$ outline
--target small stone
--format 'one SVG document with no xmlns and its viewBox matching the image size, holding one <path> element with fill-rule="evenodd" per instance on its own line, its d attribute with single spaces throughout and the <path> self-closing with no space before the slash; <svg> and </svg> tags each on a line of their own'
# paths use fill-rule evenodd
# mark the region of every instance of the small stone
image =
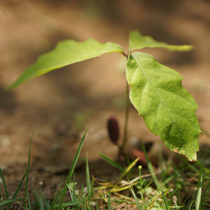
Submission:
<svg viewBox="0 0 210 210">
<path fill-rule="evenodd" d="M 204 160 L 204 165 L 205 167 L 209 167 L 210 165 L 210 158 L 208 158 Z"/>
<path fill-rule="evenodd" d="M 53 152 L 57 152 L 61 149 L 61 145 L 60 142 L 56 141 L 52 142 L 52 143 L 49 148 L 50 151 Z"/>
<path fill-rule="evenodd" d="M 87 187 L 84 187 L 83 190 L 84 193 L 87 193 Z"/>
<path fill-rule="evenodd" d="M 5 165 L 1 165 L 0 167 L 3 172 L 6 168 L 6 166 Z"/>
<path fill-rule="evenodd" d="M 7 148 L 9 148 L 11 145 L 11 141 L 9 137 L 4 135 L 3 135 L 1 136 L 0 137 L 0 144 Z"/>
<path fill-rule="evenodd" d="M 138 149 L 141 145 L 141 142 L 139 138 L 134 136 L 132 138 L 131 136 L 128 140 L 129 144 L 134 147 L 138 147 Z"/>
<path fill-rule="evenodd" d="M 89 204 L 90 206 L 95 207 L 96 207 L 96 203 L 94 201 L 90 201 Z"/>
</svg>

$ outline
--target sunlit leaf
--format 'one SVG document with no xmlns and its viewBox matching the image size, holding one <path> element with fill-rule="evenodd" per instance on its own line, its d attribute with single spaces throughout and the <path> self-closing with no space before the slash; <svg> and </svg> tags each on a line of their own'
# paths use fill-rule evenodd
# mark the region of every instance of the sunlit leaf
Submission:
<svg viewBox="0 0 210 210">
<path fill-rule="evenodd" d="M 138 50 L 146 47 L 153 48 L 162 48 L 166 49 L 170 51 L 188 51 L 192 49 L 193 47 L 194 46 L 188 45 L 170 45 L 166 43 L 162 42 L 159 42 L 155 40 L 151 37 L 149 36 L 145 36 L 141 35 L 138 31 L 132 31 L 130 32 L 129 43 L 129 49 L 132 50 Z"/>
<path fill-rule="evenodd" d="M 106 53 L 114 52 L 118 52 L 122 53 L 123 51 L 122 47 L 120 45 L 113 43 L 108 42 L 104 44 L 102 44 L 91 38 L 89 38 L 89 39 L 83 42 L 78 42 L 73 40 L 69 40 L 63 41 L 59 43 L 58 44 L 55 49 L 45 54 L 41 55 L 38 59 L 33 65 L 26 69 L 24 73 L 17 79 L 17 81 L 10 85 L 7 89 L 10 89 L 16 87 L 26 81 L 32 78 L 39 76 L 56 69 L 75 63 L 86 60 L 92 58 L 94 58 Z"/>
<path fill-rule="evenodd" d="M 195 113 L 196 109 L 198 108 L 193 98 L 182 85 L 182 79 L 183 79 L 179 73 L 165 66 L 158 63 L 151 55 L 138 52 L 134 52 L 136 53 L 130 54 L 127 65 L 126 74 L 127 80 L 131 87 L 130 96 L 131 101 L 140 114 L 144 117 L 145 122 L 149 129 L 156 135 L 160 136 L 165 145 L 171 150 L 184 155 L 191 161 L 195 161 L 197 157 L 196 153 L 199 147 L 198 142 L 198 135 L 200 131 L 198 120 Z"/>
</svg>

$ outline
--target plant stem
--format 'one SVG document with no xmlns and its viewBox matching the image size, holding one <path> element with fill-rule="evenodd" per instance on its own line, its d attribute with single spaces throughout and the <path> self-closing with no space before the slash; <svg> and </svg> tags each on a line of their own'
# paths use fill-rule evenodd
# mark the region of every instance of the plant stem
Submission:
<svg viewBox="0 0 210 210">
<path fill-rule="evenodd" d="M 128 53 L 123 52 L 122 54 L 127 58 L 128 58 Z"/>
<path fill-rule="evenodd" d="M 125 116 L 125 123 L 123 133 L 123 141 L 119 151 L 119 155 L 122 155 L 124 151 L 125 146 L 127 141 L 127 136 L 128 124 L 129 108 L 130 101 L 129 100 L 129 86 L 126 80 L 126 101 Z"/>
</svg>

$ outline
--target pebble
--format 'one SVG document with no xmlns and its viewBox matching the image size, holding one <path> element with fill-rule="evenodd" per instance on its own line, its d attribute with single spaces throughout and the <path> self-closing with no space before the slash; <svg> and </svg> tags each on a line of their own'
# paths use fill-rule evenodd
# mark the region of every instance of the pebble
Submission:
<svg viewBox="0 0 210 210">
<path fill-rule="evenodd" d="M 84 193 L 87 193 L 88 192 L 87 187 L 84 187 L 83 190 Z"/>
<path fill-rule="evenodd" d="M 210 165 L 210 158 L 208 158 L 204 160 L 204 165 L 205 167 L 209 167 Z"/>
<path fill-rule="evenodd" d="M 94 201 L 90 201 L 89 204 L 90 206 L 95 207 L 96 207 L 96 203 Z"/>
<path fill-rule="evenodd" d="M 0 167 L 3 172 L 6 168 L 6 166 L 5 165 L 1 165 Z"/>
<path fill-rule="evenodd" d="M 53 152 L 58 152 L 62 147 L 60 142 L 59 141 L 55 141 L 53 142 L 52 142 L 49 148 L 50 151 Z"/>
<path fill-rule="evenodd" d="M 9 137 L 4 135 L 3 135 L 1 136 L 0 137 L 0 144 L 7 148 L 9 148 L 11 145 L 11 141 Z"/>
<path fill-rule="evenodd" d="M 137 147 L 141 146 L 141 142 L 139 138 L 134 136 L 132 138 L 131 136 L 128 140 L 128 142 L 131 146 L 135 147 Z"/>
<path fill-rule="evenodd" d="M 103 129 L 99 129 L 96 131 L 91 131 L 87 132 L 85 137 L 85 141 L 98 142 L 99 142 L 105 139 L 106 138 L 108 138 L 107 131 L 104 127 Z M 83 136 L 84 134 L 84 131 L 82 131 L 79 136 L 80 136 L 80 140 Z"/>
</svg>

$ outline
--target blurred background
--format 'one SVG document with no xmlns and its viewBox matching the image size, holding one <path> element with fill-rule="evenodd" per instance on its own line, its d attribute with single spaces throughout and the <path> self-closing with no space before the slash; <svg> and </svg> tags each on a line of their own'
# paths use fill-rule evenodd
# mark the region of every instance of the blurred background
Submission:
<svg viewBox="0 0 210 210">
<path fill-rule="evenodd" d="M 97 151 L 101 152 L 111 158 L 115 158 L 117 154 L 117 148 L 108 139 L 106 128 L 106 123 L 109 116 L 114 115 L 119 119 L 121 133 L 124 125 L 125 91 L 126 84 L 125 77 L 125 68 L 126 62 L 125 57 L 118 53 L 107 54 L 100 57 L 72 65 L 52 72 L 43 76 L 33 79 L 10 91 L 5 91 L 5 88 L 17 79 L 23 71 L 35 61 L 39 55 L 53 49 L 57 42 L 68 39 L 74 39 L 78 41 L 83 41 L 91 37 L 103 43 L 108 41 L 119 43 L 127 52 L 129 31 L 138 30 L 144 35 L 151 35 L 154 39 L 176 45 L 189 44 L 194 46 L 193 51 L 182 53 L 170 52 L 160 49 L 144 49 L 143 52 L 152 54 L 157 61 L 178 71 L 184 77 L 183 85 L 194 97 L 199 107 L 197 114 L 202 129 L 210 132 L 210 37 L 210 2 L 202 0 L 138 0 L 76 0 L 64 0 L 60 1 L 54 0 L 0 0 L 0 7 L 0 153 L 0 164 L 5 166 L 22 164 L 27 161 L 31 134 L 35 130 L 32 145 L 32 163 L 34 167 L 52 167 L 69 165 L 73 157 L 84 130 L 88 127 L 88 131 L 82 152 L 83 157 L 88 151 L 90 160 L 95 160 L 99 158 Z M 130 109 L 128 137 L 131 141 L 130 146 L 135 146 L 137 140 L 161 142 L 159 138 L 154 136 L 146 127 L 142 119 L 131 105 Z M 209 144 L 209 140 L 204 134 L 200 138 L 201 143 Z"/>
</svg>

